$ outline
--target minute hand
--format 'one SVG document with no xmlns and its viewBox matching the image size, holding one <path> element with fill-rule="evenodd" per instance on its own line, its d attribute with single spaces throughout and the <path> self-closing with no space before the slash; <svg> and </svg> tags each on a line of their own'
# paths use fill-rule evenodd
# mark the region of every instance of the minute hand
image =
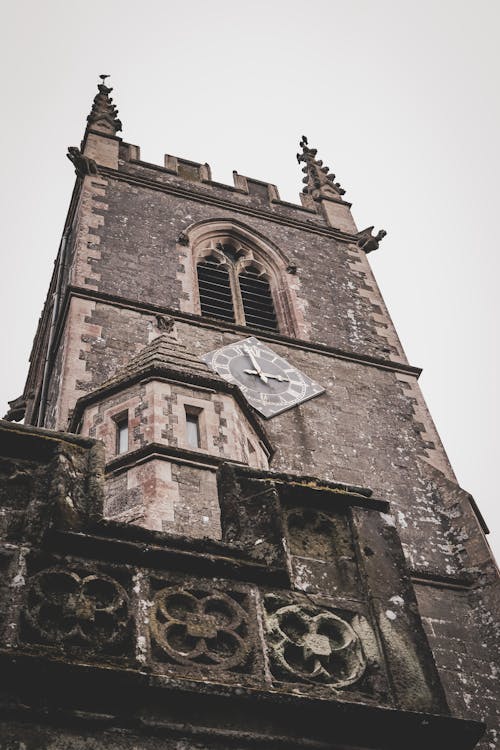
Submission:
<svg viewBox="0 0 500 750">
<path fill-rule="evenodd" d="M 245 346 L 244 350 L 249 357 L 257 373 L 264 383 L 267 383 L 267 377 L 262 371 L 255 357 L 252 352 L 249 348 Z"/>
</svg>

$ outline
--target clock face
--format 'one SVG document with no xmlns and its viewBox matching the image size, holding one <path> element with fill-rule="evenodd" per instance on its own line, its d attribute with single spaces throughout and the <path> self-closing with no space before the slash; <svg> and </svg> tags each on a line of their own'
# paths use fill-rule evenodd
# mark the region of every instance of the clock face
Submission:
<svg viewBox="0 0 500 750">
<path fill-rule="evenodd" d="M 324 389 L 256 338 L 251 337 L 206 354 L 202 359 L 211 368 L 227 381 L 237 385 L 249 403 L 266 418 L 270 418 L 317 395 L 323 393 Z"/>
</svg>

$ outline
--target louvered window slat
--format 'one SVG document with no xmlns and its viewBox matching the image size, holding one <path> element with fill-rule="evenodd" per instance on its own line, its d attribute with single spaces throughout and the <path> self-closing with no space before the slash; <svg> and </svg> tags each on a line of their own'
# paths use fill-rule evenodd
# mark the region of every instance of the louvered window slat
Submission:
<svg viewBox="0 0 500 750">
<path fill-rule="evenodd" d="M 243 272 L 239 276 L 239 280 L 246 324 L 251 326 L 273 330 L 277 330 L 277 323 L 273 301 L 269 284 L 265 279 L 259 277 L 257 272 L 250 268 Z"/>
<path fill-rule="evenodd" d="M 209 281 L 205 279 L 200 279 L 199 282 L 200 289 L 202 288 L 207 294 L 212 295 L 219 295 L 222 297 L 226 297 L 231 300 L 231 295 L 230 291 L 225 286 Z"/>
<path fill-rule="evenodd" d="M 234 310 L 229 275 L 228 271 L 224 267 L 220 265 L 217 259 L 210 258 L 197 264 L 197 270 L 201 310 L 202 315 L 219 318 L 232 322 L 234 322 Z"/>
</svg>

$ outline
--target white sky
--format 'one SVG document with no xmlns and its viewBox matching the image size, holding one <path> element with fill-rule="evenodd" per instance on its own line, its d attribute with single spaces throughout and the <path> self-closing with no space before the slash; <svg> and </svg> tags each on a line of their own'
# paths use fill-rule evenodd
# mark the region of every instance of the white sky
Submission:
<svg viewBox="0 0 500 750">
<path fill-rule="evenodd" d="M 33 335 L 49 281 L 74 178 L 65 147 L 79 144 L 99 73 L 109 73 L 124 126 L 123 140 L 140 145 L 143 159 L 161 164 L 165 152 L 211 164 L 215 180 L 232 183 L 232 170 L 277 184 L 283 198 L 297 203 L 302 175 L 295 159 L 299 137 L 304 132 L 343 185 L 360 229 L 372 224 L 389 232 L 379 251 L 369 257 L 411 363 L 423 367 L 422 389 L 462 486 L 474 495 L 500 549 L 498 497 L 499 349 L 498 241 L 496 228 L 500 167 L 499 131 L 500 5 L 496 0 L 354 0 L 192 1 L 152 0 L 129 4 L 112 0 L 56 1 L 4 3 L 0 51 L 3 101 L 2 134 L 2 349 L 4 356 L 0 385 L 0 408 L 22 392 Z"/>
</svg>

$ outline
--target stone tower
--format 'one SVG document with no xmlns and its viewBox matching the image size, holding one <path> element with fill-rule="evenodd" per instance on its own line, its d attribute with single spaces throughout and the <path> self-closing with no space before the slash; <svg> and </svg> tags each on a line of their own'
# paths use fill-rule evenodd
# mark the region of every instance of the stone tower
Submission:
<svg viewBox="0 0 500 750">
<path fill-rule="evenodd" d="M 1 425 L 0 504 L 3 607 L 1 613 L 4 732 L 0 748 L 206 749 L 245 748 L 384 749 L 495 747 L 495 656 L 499 655 L 494 609 L 499 580 L 484 534 L 487 530 L 472 497 L 459 487 L 418 387 L 419 369 L 408 363 L 366 258 L 386 233 L 357 229 L 340 183 L 303 136 L 297 158 L 304 174 L 300 205 L 282 201 L 275 186 L 234 172 L 234 187 L 212 181 L 209 166 L 166 154 L 163 167 L 141 161 L 139 148 L 120 139 L 121 124 L 103 75 L 80 148 L 69 148 L 76 182 L 48 296 L 36 334 L 26 386 Z"/>
</svg>

